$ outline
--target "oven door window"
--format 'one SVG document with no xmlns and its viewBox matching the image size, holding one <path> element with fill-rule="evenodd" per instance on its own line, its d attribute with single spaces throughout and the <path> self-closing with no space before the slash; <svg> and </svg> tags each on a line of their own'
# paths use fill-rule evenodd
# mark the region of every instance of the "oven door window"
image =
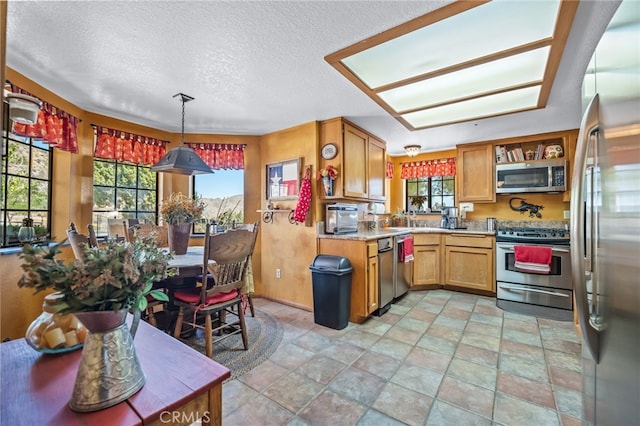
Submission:
<svg viewBox="0 0 640 426">
<path fill-rule="evenodd" d="M 509 253 L 505 253 L 505 265 L 507 270 L 510 271 L 520 273 L 536 275 L 541 275 L 562 276 L 562 257 L 553 254 L 550 266 L 550 272 L 547 274 L 536 274 L 535 272 L 523 271 L 519 269 L 514 266 L 515 262 L 515 253 L 511 252 Z"/>
</svg>

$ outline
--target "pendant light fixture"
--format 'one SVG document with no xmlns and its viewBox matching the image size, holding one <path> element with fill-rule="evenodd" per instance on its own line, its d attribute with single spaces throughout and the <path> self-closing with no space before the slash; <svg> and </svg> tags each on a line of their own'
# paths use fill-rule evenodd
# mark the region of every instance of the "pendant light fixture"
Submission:
<svg viewBox="0 0 640 426">
<path fill-rule="evenodd" d="M 12 93 L 5 90 L 5 98 L 9 106 L 9 117 L 12 121 L 28 125 L 32 125 L 37 122 L 38 112 L 42 105 L 42 101 L 34 97 L 28 95 L 16 93 Z"/>
<path fill-rule="evenodd" d="M 180 97 L 182 104 L 182 115 L 181 146 L 170 150 L 150 169 L 153 171 L 158 172 L 173 173 L 185 175 L 189 175 L 213 173 L 212 169 L 196 154 L 194 150 L 184 145 L 185 103 L 194 100 L 194 98 L 182 93 L 178 93 L 172 97 Z"/>
</svg>

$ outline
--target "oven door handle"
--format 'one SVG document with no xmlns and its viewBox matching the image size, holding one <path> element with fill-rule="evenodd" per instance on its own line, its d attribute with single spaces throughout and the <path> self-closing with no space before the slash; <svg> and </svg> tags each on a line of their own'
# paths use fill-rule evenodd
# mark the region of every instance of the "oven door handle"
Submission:
<svg viewBox="0 0 640 426">
<path fill-rule="evenodd" d="M 506 245 L 498 244 L 499 248 L 504 250 L 505 252 L 512 253 L 514 252 L 513 245 Z M 570 253 L 569 249 L 567 249 L 552 247 L 552 252 L 563 253 Z"/>
<path fill-rule="evenodd" d="M 506 290 L 511 290 L 531 292 L 545 294 L 554 296 L 565 297 L 565 298 L 570 297 L 569 295 L 552 291 L 543 290 L 527 287 L 517 286 L 506 284 L 500 284 L 500 287 Z"/>
</svg>

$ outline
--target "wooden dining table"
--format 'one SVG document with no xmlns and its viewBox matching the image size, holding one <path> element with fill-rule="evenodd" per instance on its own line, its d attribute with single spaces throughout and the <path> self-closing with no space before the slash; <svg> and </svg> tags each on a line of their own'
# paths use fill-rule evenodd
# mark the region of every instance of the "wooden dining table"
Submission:
<svg viewBox="0 0 640 426">
<path fill-rule="evenodd" d="M 23 338 L 0 344 L 1 390 L 3 402 L 0 407 L 0 424 L 5 425 L 31 424 L 36 425 L 149 425 L 176 424 L 189 425 L 201 419 L 203 425 L 220 425 L 222 406 L 222 382 L 231 376 L 228 369 L 145 322 L 141 321 L 133 342 L 145 376 L 146 381 L 142 389 L 125 401 L 108 408 L 88 413 L 73 412 L 67 405 L 71 396 L 82 350 L 60 354 L 41 354 L 30 347 Z"/>
</svg>

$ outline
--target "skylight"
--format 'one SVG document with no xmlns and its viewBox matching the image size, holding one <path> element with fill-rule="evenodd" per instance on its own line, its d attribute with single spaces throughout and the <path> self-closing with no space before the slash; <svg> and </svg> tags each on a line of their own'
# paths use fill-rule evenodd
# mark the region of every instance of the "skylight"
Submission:
<svg viewBox="0 0 640 426">
<path fill-rule="evenodd" d="M 491 2 L 462 0 L 451 4 L 329 55 L 325 59 L 340 72 L 409 129 L 414 130 L 545 107 L 577 7 L 577 1 L 561 0 L 528 1 L 496 0 Z"/>
</svg>

